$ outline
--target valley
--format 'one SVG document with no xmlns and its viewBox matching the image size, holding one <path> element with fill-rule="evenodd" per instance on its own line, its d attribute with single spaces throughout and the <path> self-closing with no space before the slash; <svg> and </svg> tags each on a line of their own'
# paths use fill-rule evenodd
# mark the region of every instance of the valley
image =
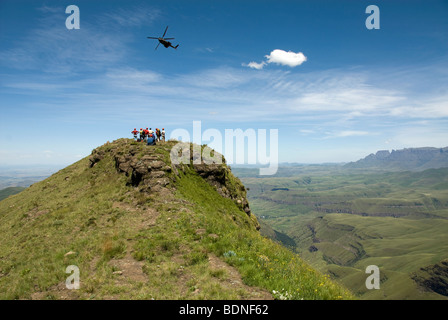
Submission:
<svg viewBox="0 0 448 320">
<path fill-rule="evenodd" d="M 291 165 L 279 168 L 278 175 L 267 177 L 254 176 L 252 169 L 232 169 L 248 189 L 248 197 L 252 209 L 259 219 L 264 234 L 279 241 L 297 253 L 314 267 L 340 281 L 361 299 L 447 299 L 443 285 L 446 281 L 444 259 L 448 258 L 448 168 L 430 169 L 417 172 L 406 171 L 386 172 L 375 169 L 358 170 L 340 165 Z M 377 290 L 367 290 L 365 284 L 365 268 L 370 265 L 378 265 L 381 275 L 381 288 Z M 439 270 L 435 281 L 433 269 Z M 434 281 L 442 286 L 434 286 Z"/>
</svg>

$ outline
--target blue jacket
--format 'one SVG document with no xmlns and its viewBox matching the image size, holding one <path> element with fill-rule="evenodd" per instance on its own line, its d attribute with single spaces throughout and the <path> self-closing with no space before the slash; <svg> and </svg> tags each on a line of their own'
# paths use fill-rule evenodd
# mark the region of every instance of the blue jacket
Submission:
<svg viewBox="0 0 448 320">
<path fill-rule="evenodd" d="M 152 137 L 148 136 L 147 139 L 147 145 L 155 145 L 156 140 L 156 136 L 154 132 L 152 135 Z"/>
</svg>

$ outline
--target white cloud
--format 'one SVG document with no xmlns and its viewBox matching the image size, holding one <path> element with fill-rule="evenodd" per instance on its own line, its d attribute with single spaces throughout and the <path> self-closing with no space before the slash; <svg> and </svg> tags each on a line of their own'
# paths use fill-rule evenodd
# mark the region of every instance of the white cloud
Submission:
<svg viewBox="0 0 448 320">
<path fill-rule="evenodd" d="M 302 129 L 298 131 L 300 131 L 300 133 L 305 134 L 313 134 L 316 132 L 313 130 L 306 129 Z"/>
<path fill-rule="evenodd" d="M 301 52 L 297 53 L 290 51 L 287 52 L 283 50 L 279 49 L 274 49 L 276 50 L 271 51 L 270 55 L 265 55 L 268 61 L 262 61 L 261 63 L 253 62 L 253 61 L 247 64 L 242 63 L 242 65 L 247 67 L 259 70 L 263 69 L 263 67 L 269 63 L 273 63 L 286 66 L 293 67 L 300 66 L 303 62 L 307 61 L 307 57 Z"/>
<path fill-rule="evenodd" d="M 159 81 L 161 79 L 161 75 L 155 72 L 151 71 L 141 71 L 130 68 L 120 69 L 110 70 L 106 73 L 106 77 L 119 82 L 120 85 L 125 86 L 130 85 L 135 86 L 142 85 Z"/>
<path fill-rule="evenodd" d="M 369 132 L 365 131 L 345 130 L 347 131 L 342 131 L 335 134 L 334 137 L 345 137 L 356 136 L 360 136 L 369 135 Z"/>
<path fill-rule="evenodd" d="M 265 56 L 268 60 L 266 61 L 269 63 L 274 63 L 287 66 L 294 67 L 301 65 L 303 62 L 307 61 L 307 57 L 301 52 L 297 53 L 295 53 L 291 51 L 286 52 L 286 51 L 278 49 L 274 49 L 270 54 Z"/>
<path fill-rule="evenodd" d="M 402 91 L 391 88 L 382 88 L 371 84 L 367 76 L 362 74 L 348 72 L 344 73 L 329 71 L 322 74 L 305 74 L 301 77 L 306 80 L 301 89 L 301 93 L 290 99 L 290 107 L 298 112 L 310 112 L 323 111 L 337 113 L 344 113 L 346 120 L 349 120 L 365 116 L 380 115 L 394 115 L 394 111 L 408 101 L 407 100 L 406 93 Z"/>
<path fill-rule="evenodd" d="M 203 70 L 198 72 L 190 74 L 183 75 L 178 77 L 172 84 L 178 86 L 185 86 L 185 82 L 190 86 L 201 88 L 227 88 L 236 87 L 246 83 L 249 79 L 245 74 L 239 73 L 235 70 L 230 68 L 221 67 L 219 68 Z"/>
<path fill-rule="evenodd" d="M 245 64 L 244 63 L 241 65 L 245 66 L 255 69 L 259 70 L 263 69 L 263 67 L 267 64 L 264 62 L 259 63 L 253 62 L 249 62 L 251 63 Z"/>
<path fill-rule="evenodd" d="M 414 118 L 432 118 L 434 119 L 448 117 L 448 95 L 444 95 L 440 96 L 433 97 L 417 100 L 412 102 L 412 105 L 406 105 L 398 107 L 394 111 L 393 115 L 402 117 L 404 116 Z"/>
</svg>

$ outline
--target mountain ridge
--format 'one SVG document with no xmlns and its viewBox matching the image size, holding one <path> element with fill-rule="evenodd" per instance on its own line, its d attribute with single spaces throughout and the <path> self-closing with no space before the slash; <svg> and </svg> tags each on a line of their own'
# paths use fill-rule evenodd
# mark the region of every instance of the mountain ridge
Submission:
<svg viewBox="0 0 448 320">
<path fill-rule="evenodd" d="M 193 163 L 193 152 L 186 164 L 173 165 L 170 156 L 171 150 L 179 142 L 169 141 L 152 147 L 129 139 L 119 139 L 92 150 L 91 155 L 16 194 L 0 202 L 0 299 L 283 299 L 352 299 L 353 295 L 341 285 L 313 269 L 296 255 L 280 245 L 260 236 L 258 220 L 250 209 L 244 185 L 232 173 L 225 163 L 208 165 Z M 80 290 L 68 290 L 65 285 L 67 277 L 66 270 L 69 265 L 80 269 Z"/>
<path fill-rule="evenodd" d="M 448 167 L 448 147 L 441 148 L 427 147 L 421 147 L 419 148 L 408 148 L 397 150 L 380 150 L 367 156 L 366 157 L 355 162 L 351 162 L 344 165 L 344 168 L 354 169 L 361 168 L 371 168 L 387 170 L 399 170 L 422 171 L 428 169 L 436 169 L 446 167 Z"/>
</svg>

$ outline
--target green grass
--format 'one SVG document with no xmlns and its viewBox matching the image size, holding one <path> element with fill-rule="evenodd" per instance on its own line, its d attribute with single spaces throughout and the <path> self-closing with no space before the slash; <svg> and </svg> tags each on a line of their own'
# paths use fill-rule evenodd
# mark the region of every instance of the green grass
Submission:
<svg viewBox="0 0 448 320">
<path fill-rule="evenodd" d="M 133 153 L 140 158 L 149 152 L 158 153 L 169 166 L 169 150 L 176 142 L 169 142 L 151 149 L 142 144 L 136 144 L 128 139 L 121 139 L 98 148 L 105 152 L 105 157 L 90 168 L 87 157 L 17 194 L 0 202 L 0 299 L 250 299 L 257 298 L 257 290 L 276 291 L 286 290 L 292 299 L 349 299 L 354 298 L 347 289 L 313 269 L 292 252 L 261 236 L 257 230 L 257 219 L 244 213 L 234 200 L 223 197 L 188 165 L 179 168 L 179 176 L 168 174 L 173 179 L 168 192 L 159 194 L 149 193 L 129 184 L 130 178 L 116 170 L 114 156 Z M 81 289 L 69 291 L 65 290 L 66 268 L 71 264 L 80 268 Z M 245 195 L 244 186 L 227 170 L 226 181 L 232 195 Z M 238 271 L 245 284 L 236 288 L 229 284 L 235 275 L 232 268 Z M 219 267 L 212 267 L 211 256 L 226 262 Z M 235 255 L 227 255 L 231 250 Z M 275 297 L 282 298 L 276 292 Z"/>
<path fill-rule="evenodd" d="M 341 299 L 350 298 L 349 292 L 334 283 L 326 276 L 314 270 L 297 256 L 288 250 L 254 232 L 251 220 L 247 218 L 246 214 L 237 209 L 234 203 L 213 193 L 210 186 L 206 185 L 202 179 L 198 177 L 191 176 L 187 179 L 181 179 L 178 188 L 179 193 L 187 200 L 196 204 L 196 211 L 202 219 L 196 222 L 195 228 L 207 228 L 207 233 L 218 234 L 218 240 L 207 238 L 202 239 L 201 245 L 204 249 L 224 258 L 229 263 L 238 268 L 247 284 L 265 288 L 272 292 L 274 290 L 278 291 L 282 289 L 290 293 L 293 299 Z M 234 251 L 234 255 L 225 254 Z"/>
</svg>

